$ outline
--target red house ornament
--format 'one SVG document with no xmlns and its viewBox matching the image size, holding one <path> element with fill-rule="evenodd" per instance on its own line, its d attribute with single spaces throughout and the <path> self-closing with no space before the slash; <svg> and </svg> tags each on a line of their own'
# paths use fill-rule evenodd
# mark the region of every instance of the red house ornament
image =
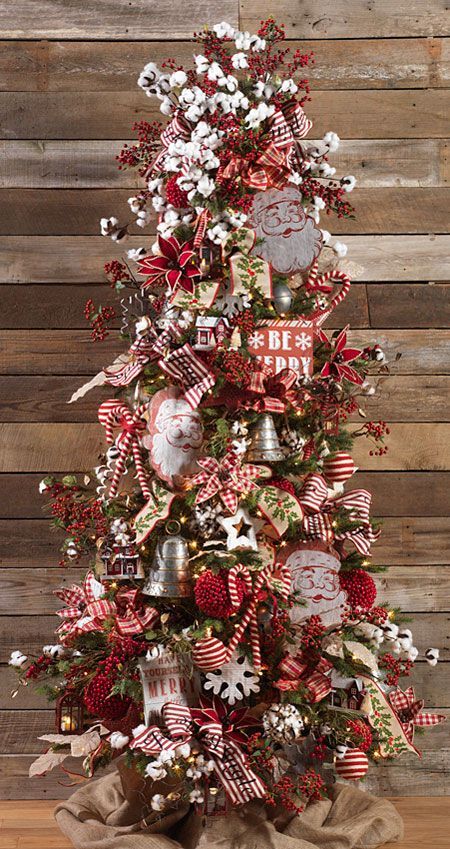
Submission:
<svg viewBox="0 0 450 849">
<path fill-rule="evenodd" d="M 313 347 L 314 323 L 305 319 L 291 320 L 277 319 L 260 323 L 248 339 L 248 352 L 270 367 L 275 375 L 287 367 L 293 370 L 301 377 L 312 375 L 313 363 Z"/>
</svg>

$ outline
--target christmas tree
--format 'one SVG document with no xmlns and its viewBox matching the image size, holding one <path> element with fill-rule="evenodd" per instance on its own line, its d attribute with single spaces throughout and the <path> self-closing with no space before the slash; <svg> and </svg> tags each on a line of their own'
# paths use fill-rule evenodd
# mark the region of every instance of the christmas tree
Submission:
<svg viewBox="0 0 450 849">
<path fill-rule="evenodd" d="M 304 70 L 313 57 L 285 47 L 283 30 L 269 18 L 254 36 L 222 23 L 197 35 L 193 67 L 185 71 L 175 60 L 145 66 L 138 83 L 149 97 L 157 98 L 167 123 L 137 123 L 138 141 L 119 154 L 119 168 L 138 168 L 144 188 L 128 201 L 139 228 L 150 226 L 157 212 L 157 237 L 106 265 L 107 278 L 123 299 L 121 334 L 128 348 L 75 395 L 79 397 L 100 384 L 109 386 L 111 398 L 100 404 L 98 416 L 108 446 L 102 462 L 90 477 L 45 478 L 40 488 L 49 496 L 54 525 L 65 530 L 63 563 L 80 561 L 81 583 L 55 593 L 62 603 L 56 641 L 34 660 L 16 650 L 10 658 L 24 684 L 34 680 L 56 703 L 56 733 L 43 738 L 51 747 L 32 767 L 32 774 L 42 774 L 71 755 L 80 755 L 86 777 L 117 758 L 146 783 L 148 808 L 154 816 L 187 802 L 210 814 L 259 798 L 299 813 L 307 801 L 325 797 L 334 780 L 357 780 L 365 775 L 370 763 L 416 750 L 413 729 L 438 723 L 444 718 L 424 712 L 411 687 L 401 688 L 398 680 L 409 673 L 419 652 L 399 612 L 377 604 L 371 548 L 381 532 L 370 517 L 371 493 L 350 485 L 356 469 L 350 452 L 355 438 L 369 438 L 369 453 L 384 454 L 387 425 L 364 419 L 363 398 L 374 391 L 369 375 L 388 369 L 380 347 L 352 348 L 345 329 L 325 332 L 323 324 L 349 293 L 352 264 L 345 259 L 346 247 L 320 226 L 321 216 L 352 217 L 353 176 L 336 177 L 328 158 L 340 144 L 335 132 L 308 142 L 311 123 L 303 109 L 310 96 Z M 95 341 L 105 338 L 114 308 L 85 305 Z M 129 227 L 112 217 L 101 220 L 102 233 L 125 243 Z M 346 430 L 347 419 L 361 415 L 361 425 Z M 438 649 L 427 649 L 426 660 L 435 666 Z"/>
</svg>

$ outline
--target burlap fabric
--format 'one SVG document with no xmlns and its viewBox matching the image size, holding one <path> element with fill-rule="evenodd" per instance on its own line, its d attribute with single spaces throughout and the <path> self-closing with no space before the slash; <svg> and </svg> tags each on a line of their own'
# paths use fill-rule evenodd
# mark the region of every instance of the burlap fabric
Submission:
<svg viewBox="0 0 450 849">
<path fill-rule="evenodd" d="M 300 817 L 267 809 L 261 801 L 256 801 L 223 815 L 209 818 L 207 824 L 187 806 L 163 816 L 152 813 L 143 820 L 141 816 L 149 811 L 139 793 L 124 793 L 119 773 L 112 773 L 77 790 L 70 799 L 57 807 L 55 815 L 60 828 L 77 849 L 372 849 L 389 841 L 399 840 L 403 831 L 401 818 L 388 800 L 376 798 L 354 787 L 338 784 L 334 786 L 332 799 L 310 804 Z"/>
</svg>

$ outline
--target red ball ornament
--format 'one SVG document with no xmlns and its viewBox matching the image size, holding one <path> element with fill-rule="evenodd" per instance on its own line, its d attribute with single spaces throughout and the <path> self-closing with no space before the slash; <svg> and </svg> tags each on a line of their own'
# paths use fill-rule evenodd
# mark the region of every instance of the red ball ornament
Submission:
<svg viewBox="0 0 450 849">
<path fill-rule="evenodd" d="M 356 472 L 357 468 L 352 458 L 347 452 L 341 451 L 330 457 L 325 459 L 323 465 L 323 474 L 331 483 L 342 483 L 347 480 Z"/>
<path fill-rule="evenodd" d="M 228 651 L 226 646 L 218 639 L 214 637 L 206 637 L 199 640 L 194 647 L 192 654 L 193 661 L 198 668 L 204 671 L 211 671 L 217 669 L 226 663 L 228 659 Z"/>
<path fill-rule="evenodd" d="M 90 713 L 106 721 L 111 720 L 118 720 L 125 716 L 132 703 L 130 698 L 117 695 L 110 695 L 113 686 L 115 682 L 108 676 L 103 673 L 97 673 L 86 688 L 84 695 L 84 702 L 89 712 Z"/>
<path fill-rule="evenodd" d="M 218 619 L 226 619 L 241 606 L 245 593 L 245 585 L 242 579 L 238 576 L 236 579 L 236 585 L 239 602 L 238 608 L 234 608 L 231 602 L 228 590 L 227 571 L 223 570 L 216 574 L 209 570 L 200 575 L 195 585 L 194 592 L 196 603 L 199 609 L 208 616 Z"/>
<path fill-rule="evenodd" d="M 270 480 L 270 485 L 275 487 L 283 491 L 285 491 L 292 495 L 296 494 L 295 488 L 292 482 L 285 478 L 277 478 L 275 477 Z"/>
<path fill-rule="evenodd" d="M 168 203 L 177 208 L 185 209 L 189 206 L 189 202 L 187 192 L 181 189 L 178 185 L 177 180 L 179 175 L 175 175 L 170 177 L 166 184 L 165 190 Z"/>
<path fill-rule="evenodd" d="M 364 569 L 355 569 L 345 572 L 341 572 L 339 576 L 341 587 L 347 592 L 347 602 L 350 607 L 366 611 L 372 607 L 377 595 L 376 585 L 372 577 Z"/>
<path fill-rule="evenodd" d="M 348 749 L 344 756 L 340 759 L 337 759 L 335 765 L 335 769 L 339 777 L 351 781 L 355 781 L 361 779 L 368 772 L 369 762 L 367 756 L 359 749 Z"/>
</svg>

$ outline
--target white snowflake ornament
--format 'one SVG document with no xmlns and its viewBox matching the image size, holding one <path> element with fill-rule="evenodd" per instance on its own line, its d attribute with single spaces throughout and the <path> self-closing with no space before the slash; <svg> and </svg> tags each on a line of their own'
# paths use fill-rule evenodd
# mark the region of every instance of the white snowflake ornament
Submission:
<svg viewBox="0 0 450 849">
<path fill-rule="evenodd" d="M 204 690 L 212 690 L 213 694 L 219 696 L 226 701 L 232 706 L 239 701 L 253 693 L 258 693 L 260 689 L 259 678 L 245 656 L 238 656 L 234 655 L 229 663 L 216 670 L 207 673 L 204 685 Z"/>
</svg>

